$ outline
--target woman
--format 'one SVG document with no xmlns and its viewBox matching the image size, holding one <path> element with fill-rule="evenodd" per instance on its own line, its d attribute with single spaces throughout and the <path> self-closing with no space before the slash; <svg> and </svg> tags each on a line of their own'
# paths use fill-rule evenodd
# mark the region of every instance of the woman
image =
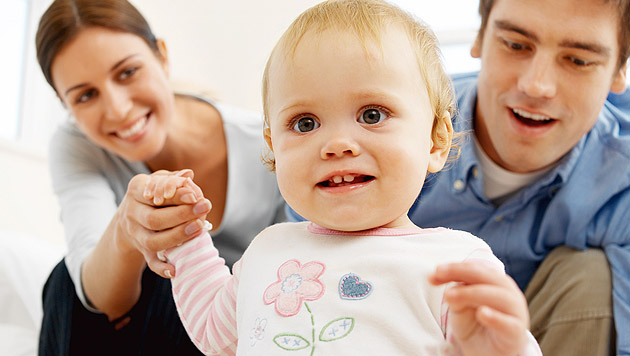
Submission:
<svg viewBox="0 0 630 356">
<path fill-rule="evenodd" d="M 283 204 L 273 176 L 260 163 L 262 119 L 257 115 L 213 102 L 203 97 L 172 92 L 168 83 L 168 57 L 164 42 L 155 38 L 143 16 L 127 0 L 55 0 L 41 18 L 36 38 L 37 56 L 44 75 L 74 119 L 59 128 L 51 142 L 50 163 L 54 189 L 59 198 L 68 247 L 68 255 L 53 271 L 44 291 L 44 317 L 40 341 L 40 355 L 61 354 L 175 354 L 197 353 L 184 332 L 173 305 L 168 278 L 175 273 L 174 267 L 158 260 L 156 252 L 174 246 L 198 234 L 207 218 L 215 227 L 212 232 L 219 250 L 230 265 L 237 260 L 255 234 L 272 223 L 283 219 Z M 161 208 L 143 196 L 144 185 L 153 175 L 172 174 L 194 179 L 194 198 L 176 195 L 177 205 Z"/>
</svg>

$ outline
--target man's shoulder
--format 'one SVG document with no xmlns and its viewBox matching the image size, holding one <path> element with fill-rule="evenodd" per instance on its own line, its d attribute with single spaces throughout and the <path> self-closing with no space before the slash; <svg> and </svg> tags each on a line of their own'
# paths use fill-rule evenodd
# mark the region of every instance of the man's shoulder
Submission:
<svg viewBox="0 0 630 356">
<path fill-rule="evenodd" d="M 460 89 L 465 87 L 476 86 L 479 72 L 468 72 L 451 74 L 450 76 L 456 91 Z"/>
</svg>

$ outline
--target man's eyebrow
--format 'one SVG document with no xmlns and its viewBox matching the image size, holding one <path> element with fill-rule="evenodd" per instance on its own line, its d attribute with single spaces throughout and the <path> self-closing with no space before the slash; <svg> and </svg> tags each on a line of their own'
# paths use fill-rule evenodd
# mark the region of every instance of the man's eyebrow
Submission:
<svg viewBox="0 0 630 356">
<path fill-rule="evenodd" d="M 611 52 L 610 48 L 598 43 L 567 39 L 559 43 L 559 47 L 578 49 L 589 51 L 604 56 L 609 56 Z M 494 24 L 499 29 L 518 33 L 530 39 L 536 43 L 539 43 L 539 38 L 534 34 L 508 21 L 502 20 L 497 20 Z"/>
<path fill-rule="evenodd" d="M 110 73 L 114 71 L 118 68 L 126 61 L 135 56 L 136 56 L 136 54 L 132 54 L 122 59 L 114 64 L 110 70 Z M 88 85 L 87 83 L 82 83 L 71 87 L 65 91 L 65 95 L 67 96 L 70 91 L 74 90 L 79 89 Z"/>
<path fill-rule="evenodd" d="M 493 23 L 498 29 L 508 31 L 515 32 L 520 34 L 528 38 L 537 43 L 539 43 L 539 41 L 538 37 L 534 34 L 514 24 L 504 20 L 497 20 Z"/>
<path fill-rule="evenodd" d="M 589 42 L 585 42 L 570 40 L 565 40 L 560 43 L 560 47 L 579 49 L 588 51 L 604 56 L 610 56 L 611 50 L 610 48 L 597 43 Z"/>
</svg>

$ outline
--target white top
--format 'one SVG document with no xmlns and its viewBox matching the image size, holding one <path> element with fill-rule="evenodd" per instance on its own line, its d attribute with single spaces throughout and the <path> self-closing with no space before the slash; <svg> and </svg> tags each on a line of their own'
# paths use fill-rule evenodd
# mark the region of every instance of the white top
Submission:
<svg viewBox="0 0 630 356">
<path fill-rule="evenodd" d="M 444 228 L 428 229 L 389 229 L 381 228 L 359 232 L 342 232 L 325 229 L 309 222 L 277 224 L 266 229 L 256 237 L 234 269 L 231 275 L 214 248 L 210 236 L 206 233 L 166 252 L 166 257 L 175 265 L 176 275 L 172 280 L 174 297 L 182 322 L 193 342 L 206 355 L 283 355 L 287 350 L 300 351 L 300 355 L 420 355 L 457 354 L 457 349 L 450 338 L 446 315 L 447 309 L 443 296 L 446 286 L 432 286 L 427 278 L 439 264 L 463 261 L 476 261 L 502 270 L 503 266 L 484 241 L 468 233 Z M 524 355 L 539 355 L 537 345 L 531 334 Z"/>
<path fill-rule="evenodd" d="M 81 265 L 100 239 L 126 193 L 128 183 L 133 176 L 141 173 L 150 174 L 149 168 L 142 162 L 130 162 L 97 146 L 84 136 L 73 122 L 69 121 L 58 128 L 50 143 L 50 170 L 54 189 L 61 207 L 61 219 L 64 227 L 68 250 L 65 261 L 79 298 L 88 309 L 96 311 L 86 303 L 80 277 Z M 228 161 L 228 180 L 225 210 L 221 226 L 214 234 L 217 247 L 230 266 L 238 259 L 256 234 L 272 223 L 285 220 L 284 203 L 277 187 L 275 175 L 267 170 L 261 162 L 261 156 L 264 143 L 262 132 L 262 117 L 258 114 L 223 104 L 210 102 L 207 98 L 194 97 L 214 106 L 221 115 L 227 143 Z M 210 152 L 200 152 L 200 155 L 213 154 Z"/>
<path fill-rule="evenodd" d="M 510 197 L 520 189 L 536 181 L 549 171 L 552 167 L 529 173 L 517 173 L 509 171 L 500 166 L 491 159 L 480 145 L 475 136 L 474 141 L 474 145 L 476 156 L 478 157 L 482 173 L 484 188 L 484 195 L 494 204 L 499 205 Z"/>
</svg>

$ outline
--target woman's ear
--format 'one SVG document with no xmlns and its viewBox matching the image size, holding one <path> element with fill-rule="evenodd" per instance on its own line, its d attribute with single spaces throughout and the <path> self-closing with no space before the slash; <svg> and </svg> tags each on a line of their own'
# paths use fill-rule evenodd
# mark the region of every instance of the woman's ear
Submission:
<svg viewBox="0 0 630 356">
<path fill-rule="evenodd" d="M 168 77 L 169 73 L 170 75 L 169 70 L 168 51 L 165 42 L 161 39 L 156 39 L 156 44 L 158 51 L 158 58 L 162 64 L 162 66 Z"/>
<path fill-rule="evenodd" d="M 430 154 L 428 169 L 429 172 L 434 173 L 439 172 L 445 165 L 449 155 L 453 134 L 453 130 L 450 112 L 445 111 L 433 130 L 431 137 L 432 139 L 432 144 Z"/>
</svg>

